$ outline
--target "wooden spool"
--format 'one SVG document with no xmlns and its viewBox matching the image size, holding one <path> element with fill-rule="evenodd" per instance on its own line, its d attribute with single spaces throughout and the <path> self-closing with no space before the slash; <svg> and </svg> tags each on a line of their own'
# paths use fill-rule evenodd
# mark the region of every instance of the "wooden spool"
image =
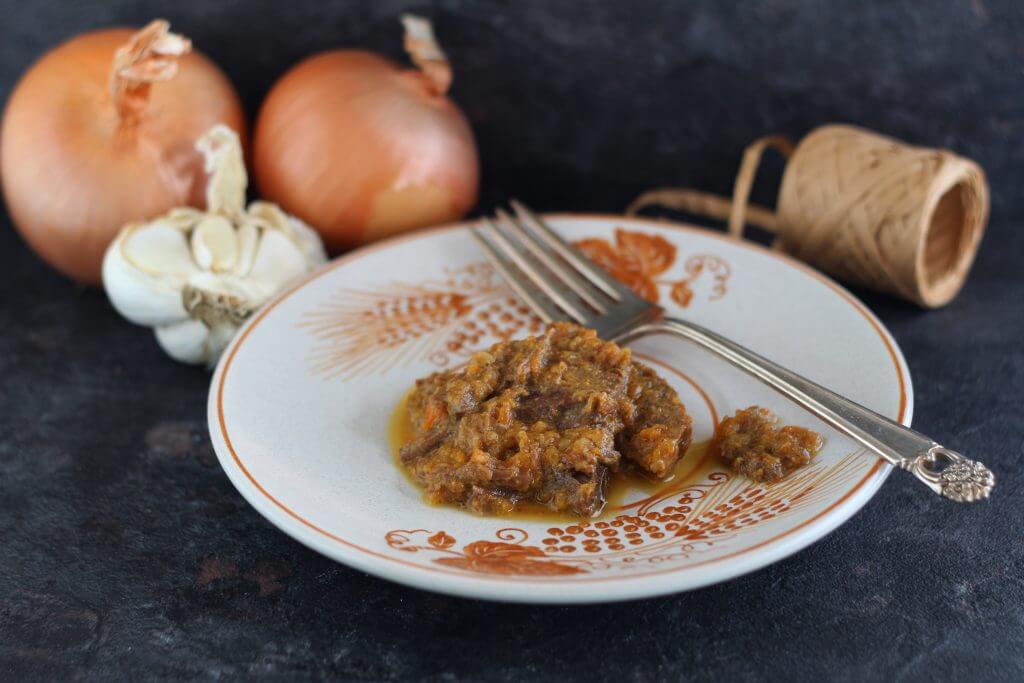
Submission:
<svg viewBox="0 0 1024 683">
<path fill-rule="evenodd" d="M 729 221 L 729 234 L 740 239 L 746 222 L 776 233 L 774 246 L 850 283 L 893 294 L 928 308 L 948 304 L 964 284 L 988 220 L 989 192 L 984 173 L 976 163 L 946 150 L 914 147 L 862 129 L 843 125 L 827 125 L 813 130 L 793 149 L 787 139 L 775 136 L 758 139 L 747 148 L 737 177 L 732 200 L 693 190 L 661 189 L 646 193 L 630 204 L 628 214 L 653 204 Z M 771 146 L 788 157 L 775 211 L 748 204 L 750 190 L 763 151 Z"/>
</svg>

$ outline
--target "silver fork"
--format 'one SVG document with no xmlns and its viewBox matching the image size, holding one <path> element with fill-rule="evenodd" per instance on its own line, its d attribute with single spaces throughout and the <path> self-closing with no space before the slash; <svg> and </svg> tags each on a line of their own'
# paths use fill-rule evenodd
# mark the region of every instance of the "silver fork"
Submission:
<svg viewBox="0 0 1024 683">
<path fill-rule="evenodd" d="M 988 497 L 996 480 L 989 468 L 935 442 L 931 439 L 835 393 L 703 327 L 687 321 L 663 316 L 663 309 L 639 297 L 554 233 L 538 216 L 514 199 L 511 203 L 515 216 L 499 209 L 494 220 L 484 218 L 473 232 L 495 267 L 518 295 L 546 322 L 568 320 L 595 329 L 601 338 L 624 343 L 649 335 L 663 333 L 677 335 L 717 355 L 770 386 L 888 462 L 911 473 L 935 492 L 957 502 L 969 502 Z"/>
</svg>

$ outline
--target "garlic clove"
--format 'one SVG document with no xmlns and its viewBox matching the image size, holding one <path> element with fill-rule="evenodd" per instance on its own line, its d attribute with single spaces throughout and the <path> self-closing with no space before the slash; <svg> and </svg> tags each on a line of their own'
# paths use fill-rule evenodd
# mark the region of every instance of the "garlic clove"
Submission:
<svg viewBox="0 0 1024 683">
<path fill-rule="evenodd" d="M 277 291 L 294 278 L 307 272 L 310 268 L 305 256 L 297 245 L 281 232 L 271 230 L 264 231 L 248 279 L 268 289 L 268 294 Z"/>
<path fill-rule="evenodd" d="M 322 241 L 318 233 L 305 223 L 297 218 L 291 217 L 288 221 L 292 231 L 292 235 L 308 265 L 309 271 L 327 262 L 327 255 Z"/>
<path fill-rule="evenodd" d="M 180 362 L 194 364 L 209 362 L 209 356 L 207 345 L 210 330 L 201 321 L 186 318 L 176 323 L 156 327 L 154 331 L 157 340 L 162 349 L 170 356 Z"/>
<path fill-rule="evenodd" d="M 257 200 L 250 203 L 247 212 L 247 216 L 261 227 L 268 229 L 275 229 L 289 232 L 288 217 L 277 205 L 264 201 Z"/>
<path fill-rule="evenodd" d="M 238 242 L 238 258 L 233 270 L 233 274 L 240 277 L 244 277 L 250 272 L 257 248 L 259 240 L 259 229 L 252 222 L 247 221 L 239 227 L 237 234 Z"/>
<path fill-rule="evenodd" d="M 191 207 L 178 207 L 171 210 L 166 214 L 156 220 L 162 223 L 183 231 L 190 231 L 206 214 L 198 209 Z"/>
<path fill-rule="evenodd" d="M 197 272 L 187 256 L 189 252 L 182 233 L 165 227 L 155 225 L 125 230 L 106 252 L 102 267 L 102 280 L 112 305 L 122 316 L 134 323 L 147 326 L 164 325 L 186 319 L 188 315 L 182 301 L 181 290 L 190 270 Z M 183 248 L 187 261 L 181 261 L 180 252 Z"/>
<path fill-rule="evenodd" d="M 172 224 L 159 219 L 153 223 L 133 226 L 127 230 L 119 240 L 121 255 L 131 265 L 147 274 L 155 276 L 177 274 L 185 277 L 197 270 L 188 244 L 182 231 Z"/>
<path fill-rule="evenodd" d="M 247 214 L 256 224 L 265 229 L 271 229 L 278 230 L 289 236 L 307 261 L 309 271 L 326 262 L 327 258 L 323 243 L 315 231 L 299 219 L 289 216 L 275 204 L 263 201 L 254 201 L 249 206 Z"/>
<path fill-rule="evenodd" d="M 238 256 L 238 242 L 233 225 L 228 219 L 220 215 L 207 215 L 195 227 L 191 235 L 192 254 L 199 267 L 205 270 L 219 273 L 231 270 L 235 264 Z"/>
</svg>

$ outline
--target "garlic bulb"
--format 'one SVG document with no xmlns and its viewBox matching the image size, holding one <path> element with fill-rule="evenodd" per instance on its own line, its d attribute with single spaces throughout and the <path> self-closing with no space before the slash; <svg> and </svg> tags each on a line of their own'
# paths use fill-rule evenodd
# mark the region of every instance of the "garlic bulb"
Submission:
<svg viewBox="0 0 1024 683">
<path fill-rule="evenodd" d="M 238 135 L 225 125 L 216 125 L 201 137 L 195 147 L 205 156 L 208 179 L 205 212 L 183 206 L 150 221 L 126 225 L 106 251 L 102 271 L 104 287 L 117 312 L 136 324 L 153 327 L 158 343 L 172 357 L 181 362 L 214 364 L 243 321 L 255 310 L 296 278 L 327 260 L 320 238 L 310 227 L 268 202 L 256 201 L 245 207 L 247 176 Z"/>
</svg>

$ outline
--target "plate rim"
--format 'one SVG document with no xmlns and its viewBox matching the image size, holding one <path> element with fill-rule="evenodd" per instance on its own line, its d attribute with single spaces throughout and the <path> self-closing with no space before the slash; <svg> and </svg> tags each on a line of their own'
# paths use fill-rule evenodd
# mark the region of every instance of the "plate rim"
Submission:
<svg viewBox="0 0 1024 683">
<path fill-rule="evenodd" d="M 704 562 L 636 576 L 595 577 L 570 583 L 608 588 L 596 595 L 588 591 L 566 590 L 567 582 L 540 579 L 533 581 L 442 571 L 416 564 L 361 546 L 315 525 L 278 500 L 251 475 L 229 441 L 221 401 L 226 373 L 242 343 L 271 310 L 311 282 L 344 265 L 369 254 L 403 243 L 471 227 L 475 221 L 466 220 L 399 235 L 359 248 L 338 257 L 302 277 L 269 300 L 243 324 L 221 356 L 212 377 L 208 399 L 208 428 L 217 458 L 232 484 L 263 518 L 294 539 L 335 561 L 388 580 L 442 594 L 510 602 L 568 604 L 606 602 L 652 597 L 691 590 L 726 581 L 773 564 L 823 538 L 855 515 L 875 494 L 894 469 L 881 460 L 835 502 L 803 522 L 757 544 Z M 893 361 L 901 391 L 898 422 L 910 427 L 914 408 L 914 391 L 909 369 L 900 347 L 882 322 L 857 297 L 828 276 L 786 254 L 746 240 L 741 240 L 689 223 L 602 213 L 544 212 L 543 217 L 554 220 L 621 222 L 666 229 L 713 238 L 775 258 L 823 283 L 861 314 L 878 334 Z M 527 587 L 529 595 L 522 595 L 522 587 Z"/>
</svg>

